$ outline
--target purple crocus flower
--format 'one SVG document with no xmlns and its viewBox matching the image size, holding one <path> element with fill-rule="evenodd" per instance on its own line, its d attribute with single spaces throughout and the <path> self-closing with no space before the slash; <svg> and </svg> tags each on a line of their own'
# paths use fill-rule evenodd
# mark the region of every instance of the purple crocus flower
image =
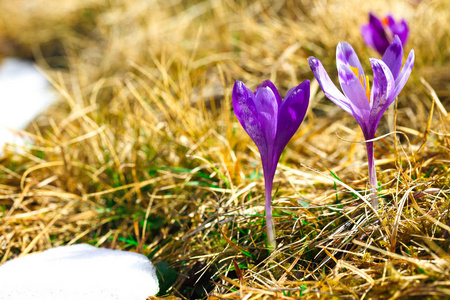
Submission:
<svg viewBox="0 0 450 300">
<path fill-rule="evenodd" d="M 254 93 L 246 87 L 244 83 L 236 80 L 233 90 L 232 98 L 234 111 L 239 121 L 247 133 L 256 145 L 260 153 L 262 162 L 265 182 L 265 201 L 266 221 L 268 236 L 268 243 L 270 247 L 275 247 L 275 237 L 272 216 L 271 197 L 273 181 L 278 162 L 284 148 L 295 133 L 302 122 L 306 113 L 309 102 L 310 88 L 310 82 L 307 80 L 290 90 L 283 101 L 275 85 L 271 81 L 267 80 L 259 85 Z"/>
<path fill-rule="evenodd" d="M 370 11 L 369 16 L 369 23 L 365 25 L 361 26 L 361 32 L 366 45 L 373 48 L 382 56 L 393 40 L 394 36 L 396 35 L 399 37 L 402 44 L 404 46 L 407 40 L 409 32 L 409 28 L 404 18 L 400 22 L 396 22 L 391 14 L 386 15 L 383 19 L 380 19 L 372 13 Z"/>
<path fill-rule="evenodd" d="M 381 60 L 374 58 L 370 59 L 373 71 L 373 84 L 370 88 L 368 76 L 365 76 L 359 60 L 352 47 L 346 42 L 339 43 L 336 52 L 339 81 L 344 94 L 340 92 L 331 80 L 320 61 L 314 57 L 308 57 L 309 64 L 325 95 L 337 105 L 354 117 L 359 124 L 366 140 L 371 140 L 375 137 L 375 133 L 382 115 L 396 98 L 406 83 L 412 71 L 414 60 L 414 50 L 411 50 L 402 69 L 403 48 L 399 37 L 395 36 L 393 41 L 386 51 Z M 366 146 L 368 155 L 369 177 L 371 188 L 371 200 L 374 208 L 378 209 L 378 200 L 376 194 L 377 183 L 373 152 L 373 141 L 367 141 Z"/>
</svg>

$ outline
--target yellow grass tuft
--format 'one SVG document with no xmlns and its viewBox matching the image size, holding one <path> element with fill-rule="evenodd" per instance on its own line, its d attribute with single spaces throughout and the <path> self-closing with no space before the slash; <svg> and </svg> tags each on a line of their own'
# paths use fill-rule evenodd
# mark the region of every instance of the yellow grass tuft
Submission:
<svg viewBox="0 0 450 300">
<path fill-rule="evenodd" d="M 153 262 L 168 262 L 179 275 L 167 292 L 179 298 L 252 299 L 284 298 L 327 299 L 404 299 L 419 296 L 438 299 L 448 297 L 450 269 L 449 253 L 449 110 L 450 15 L 447 0 L 413 1 L 231 1 L 115 1 L 36 1 L 0 2 L 0 54 L 33 58 L 58 92 L 61 100 L 29 127 L 26 133 L 35 139 L 35 145 L 19 154 L 9 150 L 0 167 L 0 262 L 60 245 L 85 242 L 98 246 L 136 251 L 149 256 Z M 313 77 L 306 60 L 311 54 L 321 59 L 332 78 L 336 80 L 335 47 L 343 39 L 354 46 L 365 68 L 369 69 L 369 57 L 378 55 L 363 45 L 359 29 L 370 10 L 380 15 L 390 12 L 409 21 L 411 33 L 405 52 L 414 47 L 417 59 L 411 78 L 393 106 L 386 113 L 377 134 L 384 137 L 374 143 L 382 210 L 372 211 L 366 201 L 368 193 L 367 165 L 363 144 L 350 142 L 364 139 L 354 119 L 327 100 L 313 79 L 311 101 L 306 119 L 282 156 L 274 184 L 277 190 L 273 202 L 279 247 L 272 253 L 266 251 L 262 170 L 257 149 L 232 113 L 231 92 L 234 80 L 241 80 L 253 89 L 266 78 L 275 81 L 283 96 L 289 88 Z"/>
</svg>

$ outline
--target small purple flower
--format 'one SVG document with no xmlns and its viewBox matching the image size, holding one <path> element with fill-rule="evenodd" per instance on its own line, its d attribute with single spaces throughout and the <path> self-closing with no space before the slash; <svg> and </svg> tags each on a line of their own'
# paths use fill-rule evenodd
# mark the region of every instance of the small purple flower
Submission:
<svg viewBox="0 0 450 300">
<path fill-rule="evenodd" d="M 373 139 L 380 120 L 383 114 L 396 98 L 406 83 L 412 71 L 414 63 L 414 50 L 411 50 L 405 63 L 402 69 L 403 48 L 399 37 L 395 36 L 393 41 L 386 51 L 381 60 L 373 58 L 370 59 L 373 71 L 373 84 L 370 88 L 368 76 L 365 76 L 362 67 L 358 58 L 352 47 L 346 42 L 339 43 L 336 52 L 338 73 L 340 84 L 344 94 L 338 90 L 324 69 L 322 64 L 317 58 L 313 57 L 308 58 L 309 65 L 326 96 L 337 105 L 354 117 L 359 124 L 366 140 Z M 378 207 L 378 200 L 376 196 L 377 181 L 376 177 L 373 152 L 373 141 L 366 142 L 368 155 L 369 173 L 369 179 L 372 192 L 372 205 L 376 210 Z"/>
<path fill-rule="evenodd" d="M 409 29 L 405 19 L 403 19 L 399 22 L 396 22 L 391 14 L 386 15 L 383 19 L 380 19 L 372 13 L 370 11 L 369 16 L 369 23 L 365 25 L 361 26 L 361 32 L 364 40 L 367 46 L 374 48 L 380 55 L 384 54 L 386 50 L 392 42 L 395 35 L 399 37 L 402 44 L 404 46 L 407 40 L 409 32 Z"/>
<path fill-rule="evenodd" d="M 232 98 L 234 111 L 239 121 L 244 129 L 256 145 L 260 153 L 262 162 L 265 182 L 265 202 L 266 220 L 268 236 L 268 242 L 270 247 L 275 247 L 275 237 L 272 216 L 271 197 L 273 181 L 278 162 L 284 148 L 295 133 L 302 122 L 305 116 L 309 102 L 310 88 L 309 79 L 289 90 L 283 102 L 275 85 L 271 81 L 267 80 L 259 85 L 254 93 L 246 87 L 244 83 L 236 80 L 233 90 Z"/>
</svg>

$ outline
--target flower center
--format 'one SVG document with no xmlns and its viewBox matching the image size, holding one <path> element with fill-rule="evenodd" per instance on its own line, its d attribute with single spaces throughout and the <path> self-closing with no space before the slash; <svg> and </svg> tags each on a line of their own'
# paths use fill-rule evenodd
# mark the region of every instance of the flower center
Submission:
<svg viewBox="0 0 450 300">
<path fill-rule="evenodd" d="M 389 26 L 389 25 L 391 22 L 387 15 L 386 17 L 382 18 L 381 21 L 385 34 L 390 44 L 393 41 L 394 35 L 392 31 Z"/>
<path fill-rule="evenodd" d="M 363 79 L 363 75 L 359 75 L 359 71 L 358 68 L 353 67 L 349 65 L 350 68 L 354 73 L 358 79 L 359 79 L 362 86 L 366 93 L 367 98 L 370 104 L 370 91 L 369 78 L 367 74 L 365 79 L 364 77 Z"/>
<path fill-rule="evenodd" d="M 389 21 L 390 22 L 388 17 L 384 17 L 382 20 L 382 23 L 387 26 L 389 25 Z"/>
</svg>

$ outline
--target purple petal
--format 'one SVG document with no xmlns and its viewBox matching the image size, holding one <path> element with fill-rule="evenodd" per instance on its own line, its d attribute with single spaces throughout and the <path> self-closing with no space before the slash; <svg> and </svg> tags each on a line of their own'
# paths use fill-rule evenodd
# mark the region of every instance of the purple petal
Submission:
<svg viewBox="0 0 450 300">
<path fill-rule="evenodd" d="M 275 139 L 274 148 L 274 163 L 277 163 L 284 148 L 295 133 L 302 122 L 305 116 L 308 107 L 310 94 L 310 80 L 306 80 L 296 87 L 292 88 L 288 93 L 279 110 L 277 130 L 277 134 Z"/>
<path fill-rule="evenodd" d="M 399 37 L 396 35 L 394 38 L 393 42 L 391 44 L 387 49 L 384 54 L 382 58 L 383 62 L 388 66 L 391 71 L 394 78 L 397 78 L 401 68 L 403 56 L 403 51 L 402 44 Z"/>
<path fill-rule="evenodd" d="M 381 20 L 371 13 L 369 13 L 369 23 L 373 30 L 372 31 L 373 35 L 372 38 L 374 46 L 378 53 L 380 53 L 382 56 L 390 43 L 389 42 L 385 31 L 382 24 Z"/>
<path fill-rule="evenodd" d="M 343 91 L 346 97 L 350 100 L 353 113 L 352 114 L 355 118 L 360 119 L 364 119 L 367 115 L 370 110 L 370 105 L 369 100 L 366 94 L 366 91 L 363 87 L 360 81 L 355 74 L 348 65 L 342 64 L 338 64 L 338 72 L 340 84 Z"/>
<path fill-rule="evenodd" d="M 364 72 L 358 57 L 351 45 L 345 42 L 340 42 L 337 47 L 336 52 L 336 57 L 337 65 L 343 64 L 352 66 L 353 68 L 357 68 L 359 73 L 359 76 L 361 76 L 365 78 Z M 345 89 L 344 92 L 345 94 Z"/>
<path fill-rule="evenodd" d="M 366 125 L 364 132 L 366 139 L 372 139 L 374 136 L 379 122 L 383 114 L 396 98 L 392 96 L 395 88 L 395 80 L 388 66 L 381 60 L 372 58 L 370 59 L 373 71 L 373 82 L 371 94 L 372 110 L 371 108 L 370 116 Z"/>
<path fill-rule="evenodd" d="M 255 106 L 259 114 L 259 118 L 261 125 L 262 131 L 264 135 L 268 148 L 272 147 L 275 139 L 277 127 L 278 117 L 278 106 L 277 102 L 276 97 L 273 92 L 269 87 L 262 87 L 257 89 L 254 100 Z"/>
<path fill-rule="evenodd" d="M 394 18 L 393 19 L 393 15 L 389 13 L 390 14 L 387 14 L 383 20 L 385 24 L 389 26 L 392 26 L 397 23 L 396 22 Z M 387 23 L 386 21 L 387 19 Z"/>
<path fill-rule="evenodd" d="M 278 107 L 281 105 L 282 99 L 275 85 L 269 80 L 265 80 L 257 87 L 255 93 L 257 93 L 260 88 L 262 88 L 267 87 L 271 89 L 275 96 L 278 106 Z"/>
<path fill-rule="evenodd" d="M 246 132 L 254 142 L 258 148 L 261 154 L 261 158 L 266 158 L 268 154 L 267 144 L 264 136 L 262 127 L 258 112 L 255 105 L 254 100 L 255 97 L 252 91 L 247 88 L 244 83 L 240 81 L 236 81 L 234 85 L 232 97 L 233 107 L 237 118 Z"/>
<path fill-rule="evenodd" d="M 390 20 L 388 25 L 393 35 L 398 35 L 401 41 L 402 45 L 405 45 L 409 34 L 409 29 L 405 19 L 402 19 L 401 22 L 396 22 L 392 20 L 392 23 Z"/>
<path fill-rule="evenodd" d="M 320 61 L 316 58 L 311 56 L 308 59 L 309 64 L 311 69 L 321 88 L 325 94 L 327 98 L 334 102 L 338 106 L 345 111 L 353 115 L 353 114 L 350 102 L 337 88 L 328 75 Z"/>
<path fill-rule="evenodd" d="M 414 50 L 412 49 L 409 54 L 407 60 L 403 66 L 403 67 L 399 75 L 395 80 L 395 84 L 394 97 L 395 99 L 399 94 L 403 88 L 407 81 L 412 71 L 415 57 Z"/>
<path fill-rule="evenodd" d="M 366 45 L 370 47 L 375 48 L 374 42 L 373 39 L 373 28 L 369 25 L 371 24 L 361 25 L 361 33 L 364 41 Z"/>
</svg>

